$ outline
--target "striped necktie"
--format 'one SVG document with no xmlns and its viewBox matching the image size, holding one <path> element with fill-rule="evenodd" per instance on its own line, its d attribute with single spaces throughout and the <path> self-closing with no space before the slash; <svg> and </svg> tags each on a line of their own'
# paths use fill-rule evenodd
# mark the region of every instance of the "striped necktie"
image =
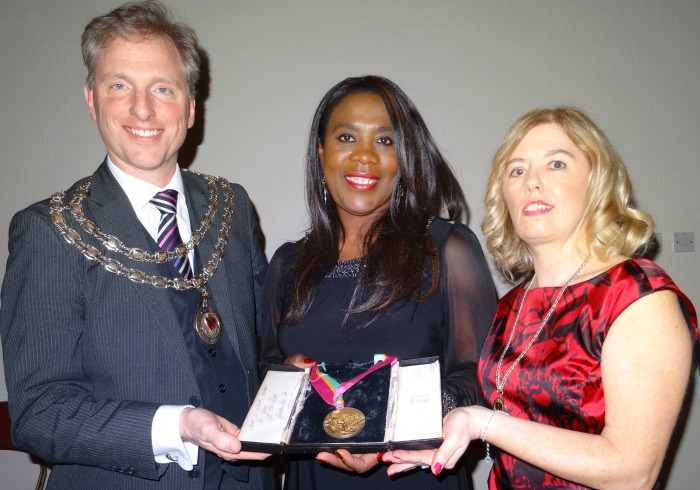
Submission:
<svg viewBox="0 0 700 490">
<path fill-rule="evenodd" d="M 158 229 L 156 241 L 159 247 L 164 250 L 173 251 L 182 241 L 178 228 L 176 216 L 176 209 L 178 194 L 177 190 L 167 189 L 156 194 L 150 201 L 161 213 L 161 218 Z M 173 264 L 180 274 L 186 279 L 191 279 L 193 275 L 191 266 L 187 256 L 182 257 L 178 256 L 173 260 Z"/>
</svg>

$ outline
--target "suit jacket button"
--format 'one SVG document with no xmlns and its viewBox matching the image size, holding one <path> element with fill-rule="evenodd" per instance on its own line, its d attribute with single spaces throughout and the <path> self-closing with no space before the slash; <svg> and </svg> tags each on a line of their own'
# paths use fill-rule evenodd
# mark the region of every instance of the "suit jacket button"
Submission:
<svg viewBox="0 0 700 490">
<path fill-rule="evenodd" d="M 216 357 L 217 353 L 218 352 L 214 349 L 209 349 L 208 354 L 212 357 Z"/>
<path fill-rule="evenodd" d="M 218 390 L 222 393 L 224 393 L 226 391 L 227 385 L 225 384 L 220 384 L 218 388 Z"/>
<path fill-rule="evenodd" d="M 199 470 L 198 469 L 194 469 L 188 472 L 189 479 L 195 479 L 199 478 L 201 474 Z"/>
<path fill-rule="evenodd" d="M 178 457 L 176 454 L 172 453 L 166 453 L 166 458 L 171 461 L 173 462 L 177 462 L 179 458 Z"/>
<path fill-rule="evenodd" d="M 199 407 L 201 404 L 201 399 L 197 396 L 191 396 L 189 399 L 189 404 L 195 407 Z"/>
</svg>

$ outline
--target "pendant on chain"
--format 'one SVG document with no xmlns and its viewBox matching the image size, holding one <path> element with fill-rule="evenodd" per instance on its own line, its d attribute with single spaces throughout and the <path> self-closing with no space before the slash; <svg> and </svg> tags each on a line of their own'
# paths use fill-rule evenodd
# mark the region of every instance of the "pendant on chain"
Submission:
<svg viewBox="0 0 700 490">
<path fill-rule="evenodd" d="M 500 412 L 505 412 L 505 405 L 502 396 L 499 394 L 494 402 L 493 407 L 494 410 Z"/>
<path fill-rule="evenodd" d="M 208 300 L 213 299 L 204 288 L 201 295 L 202 303 L 197 310 L 193 320 L 193 326 L 200 340 L 206 344 L 215 344 L 221 339 L 223 332 L 221 317 L 218 312 L 207 304 Z"/>
</svg>

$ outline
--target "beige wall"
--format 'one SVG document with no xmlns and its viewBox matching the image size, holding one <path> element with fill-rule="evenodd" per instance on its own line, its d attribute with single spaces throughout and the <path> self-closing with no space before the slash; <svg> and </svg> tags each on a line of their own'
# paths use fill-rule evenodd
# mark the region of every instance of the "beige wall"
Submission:
<svg viewBox="0 0 700 490">
<path fill-rule="evenodd" d="M 700 304 L 699 253 L 673 253 L 672 232 L 700 232 L 699 164 L 696 142 L 700 125 L 700 3 L 695 0 L 483 1 L 366 0 L 338 1 L 168 0 L 177 16 L 194 26 L 209 57 L 209 96 L 197 106 L 202 116 L 194 136 L 196 155 L 191 168 L 224 176 L 245 186 L 256 204 L 267 241 L 268 258 L 282 242 L 300 237 L 306 224 L 302 179 L 302 166 L 306 135 L 314 108 L 327 88 L 346 76 L 375 73 L 394 79 L 414 100 L 461 181 L 471 206 L 473 227 L 478 230 L 490 157 L 510 124 L 525 111 L 537 106 L 572 104 L 585 108 L 607 133 L 628 164 L 640 206 L 654 215 L 663 246 L 657 259 L 696 304 Z M 87 20 L 120 4 L 120 0 L 0 0 L 0 169 L 0 263 L 6 263 L 8 222 L 14 212 L 94 171 L 105 151 L 84 107 L 81 84 L 84 78 L 78 39 Z M 669 488 L 694 488 L 700 478 L 697 458 L 700 447 L 700 416 L 695 405 L 671 475 Z M 0 398 L 5 387 L 0 367 Z M 501 294 L 509 287 L 500 280 Z"/>
</svg>

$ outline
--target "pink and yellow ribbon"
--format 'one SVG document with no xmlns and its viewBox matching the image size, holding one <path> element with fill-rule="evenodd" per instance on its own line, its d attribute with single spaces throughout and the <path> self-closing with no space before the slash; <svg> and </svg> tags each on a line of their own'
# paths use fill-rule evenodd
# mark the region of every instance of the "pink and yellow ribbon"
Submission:
<svg viewBox="0 0 700 490">
<path fill-rule="evenodd" d="M 376 354 L 374 357 L 374 365 L 359 375 L 347 381 L 340 383 L 332 377 L 326 373 L 321 371 L 319 367 L 325 370 L 325 363 L 317 364 L 313 365 L 310 375 L 310 382 L 325 402 L 338 408 L 344 407 L 343 394 L 368 375 L 384 366 L 389 364 L 394 365 L 397 361 L 397 357 L 385 354 Z"/>
</svg>

